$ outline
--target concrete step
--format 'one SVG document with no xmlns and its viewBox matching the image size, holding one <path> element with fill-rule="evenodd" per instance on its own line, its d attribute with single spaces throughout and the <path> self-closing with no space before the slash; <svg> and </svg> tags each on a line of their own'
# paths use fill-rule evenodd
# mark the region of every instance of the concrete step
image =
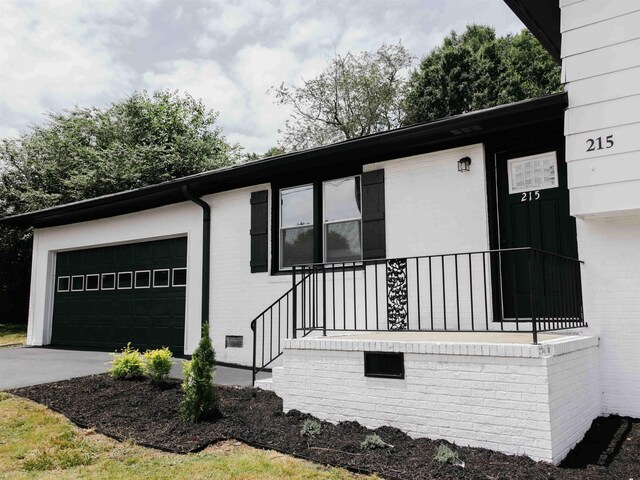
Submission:
<svg viewBox="0 0 640 480">
<path fill-rule="evenodd" d="M 273 376 L 281 374 L 284 368 L 283 366 L 273 367 L 271 377 L 261 378 L 256 380 L 254 386 L 265 390 L 274 391 L 273 382 Z"/>
<path fill-rule="evenodd" d="M 270 377 L 269 378 L 257 379 L 255 382 L 254 386 L 258 388 L 260 388 L 264 390 L 273 391 L 273 379 L 274 378 Z"/>
</svg>

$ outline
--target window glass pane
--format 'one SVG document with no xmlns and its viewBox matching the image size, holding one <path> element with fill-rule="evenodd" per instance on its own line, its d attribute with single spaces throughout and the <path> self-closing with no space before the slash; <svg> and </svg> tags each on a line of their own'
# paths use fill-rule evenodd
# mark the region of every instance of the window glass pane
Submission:
<svg viewBox="0 0 640 480">
<path fill-rule="evenodd" d="M 113 290 L 115 287 L 115 273 L 108 273 L 102 275 L 102 289 L 105 290 Z"/>
<path fill-rule="evenodd" d="M 299 228 L 293 228 L 281 231 L 281 267 L 290 267 L 298 264 L 313 263 L 314 259 L 313 250 L 313 227 L 303 227 Z"/>
<path fill-rule="evenodd" d="M 329 224 L 325 225 L 325 261 L 330 262 L 335 262 L 361 260 L 361 222 L 358 220 L 345 222 Z"/>
<path fill-rule="evenodd" d="M 150 271 L 139 271 L 135 272 L 135 288 L 149 288 L 150 286 L 151 281 L 150 276 Z"/>
<path fill-rule="evenodd" d="M 360 185 L 360 177 L 351 177 L 340 179 L 324 182 L 324 221 L 326 222 L 349 219 L 360 218 L 361 214 Z"/>
<path fill-rule="evenodd" d="M 132 281 L 133 277 L 132 272 L 122 272 L 118 273 L 118 289 L 128 289 L 132 288 Z"/>
<path fill-rule="evenodd" d="M 164 269 L 162 270 L 154 270 L 153 275 L 153 287 L 169 287 L 169 269 Z"/>
<path fill-rule="evenodd" d="M 174 268 L 173 271 L 173 277 L 172 284 L 174 287 L 181 286 L 186 286 L 187 275 L 187 271 L 186 268 Z"/>
<path fill-rule="evenodd" d="M 313 185 L 280 190 L 281 201 L 281 227 L 292 227 L 313 224 Z"/>
<path fill-rule="evenodd" d="M 71 283 L 71 291 L 82 291 L 84 288 L 84 276 L 80 275 L 82 276 L 72 276 Z"/>
<path fill-rule="evenodd" d="M 70 278 L 67 276 L 63 277 L 58 277 L 58 286 L 57 291 L 60 292 L 68 292 L 70 288 Z"/>
<path fill-rule="evenodd" d="M 91 274 L 86 276 L 86 290 L 91 291 L 95 291 L 99 289 L 99 277 L 101 277 L 97 274 Z"/>
</svg>

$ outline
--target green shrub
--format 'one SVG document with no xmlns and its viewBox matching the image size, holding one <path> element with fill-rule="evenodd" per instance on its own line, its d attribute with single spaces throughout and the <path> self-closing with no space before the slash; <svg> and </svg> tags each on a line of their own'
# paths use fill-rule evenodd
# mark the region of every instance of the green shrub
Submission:
<svg viewBox="0 0 640 480">
<path fill-rule="evenodd" d="M 115 353 L 111 354 L 114 358 L 112 362 L 109 362 L 112 366 L 109 373 L 112 378 L 119 379 L 129 379 L 142 377 L 144 372 L 144 365 L 142 357 L 138 350 L 131 347 L 130 341 L 125 348 L 119 353 Z"/>
<path fill-rule="evenodd" d="M 434 456 L 434 460 L 441 463 L 448 463 L 453 465 L 458 466 L 464 467 L 464 462 L 459 458 L 457 453 L 445 444 L 440 444 Z"/>
<path fill-rule="evenodd" d="M 360 447 L 363 450 L 371 450 L 390 447 L 390 445 L 383 441 L 379 435 L 375 434 L 371 434 L 373 435 L 369 435 L 361 442 Z"/>
<path fill-rule="evenodd" d="M 161 384 L 166 381 L 174 362 L 172 360 L 173 356 L 168 347 L 164 347 L 164 348 L 152 350 L 147 350 L 144 354 L 145 364 L 144 369 L 145 373 L 155 385 Z"/>
<path fill-rule="evenodd" d="M 218 411 L 218 397 L 213 381 L 215 366 L 215 355 L 209 334 L 209 324 L 203 325 L 202 338 L 190 361 L 183 361 L 183 367 L 184 379 L 182 385 L 184 397 L 180 405 L 180 412 L 187 421 L 197 422 L 212 418 Z"/>
<path fill-rule="evenodd" d="M 300 433 L 303 436 L 312 437 L 316 437 L 322 433 L 322 427 L 319 421 L 312 419 L 306 419 L 303 423 Z"/>
</svg>

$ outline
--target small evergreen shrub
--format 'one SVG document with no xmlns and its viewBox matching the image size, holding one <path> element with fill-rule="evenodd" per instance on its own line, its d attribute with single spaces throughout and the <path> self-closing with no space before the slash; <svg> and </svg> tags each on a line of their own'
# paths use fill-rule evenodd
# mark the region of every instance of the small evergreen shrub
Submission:
<svg viewBox="0 0 640 480">
<path fill-rule="evenodd" d="M 373 435 L 369 435 L 361 442 L 360 447 L 363 450 L 371 450 L 390 447 L 390 445 L 383 441 L 380 436 L 376 434 L 371 434 Z"/>
<path fill-rule="evenodd" d="M 144 365 L 142 357 L 138 350 L 131 347 L 130 341 L 125 348 L 119 353 L 112 353 L 113 359 L 110 363 L 112 366 L 109 371 L 110 376 L 115 379 L 129 379 L 142 377 L 144 372 Z"/>
<path fill-rule="evenodd" d="M 464 467 L 464 462 L 459 458 L 457 453 L 445 444 L 440 444 L 434 456 L 434 460 L 441 463 L 448 463 L 453 465 L 458 466 Z"/>
<path fill-rule="evenodd" d="M 312 437 L 316 437 L 322 433 L 322 427 L 319 421 L 309 418 L 304 421 L 300 432 L 301 436 Z"/>
<path fill-rule="evenodd" d="M 169 375 L 173 362 L 173 356 L 168 347 L 164 347 L 164 348 L 152 350 L 147 350 L 144 354 L 145 363 L 144 370 L 146 375 L 151 381 L 153 383 L 157 385 L 164 383 Z"/>
<path fill-rule="evenodd" d="M 181 415 L 188 421 L 197 422 L 212 418 L 218 411 L 218 396 L 213 381 L 215 366 L 215 355 L 209 334 L 209 324 L 204 324 L 201 340 L 190 361 L 183 361 L 183 367 L 184 379 L 182 385 L 184 396 L 180 406 Z"/>
</svg>

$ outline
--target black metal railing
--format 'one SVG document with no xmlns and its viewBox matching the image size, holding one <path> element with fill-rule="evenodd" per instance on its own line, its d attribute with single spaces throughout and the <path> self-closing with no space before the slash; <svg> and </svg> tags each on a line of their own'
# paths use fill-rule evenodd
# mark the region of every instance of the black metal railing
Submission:
<svg viewBox="0 0 640 480">
<path fill-rule="evenodd" d="M 538 333 L 586 326 L 583 318 L 579 260 L 529 247 L 398 258 L 294 266 L 292 273 L 292 288 L 258 316 L 251 324 L 254 335 L 254 375 L 271 363 L 281 354 L 282 339 L 308 335 L 312 332 L 367 331 L 472 331 L 531 332 L 533 344 L 538 342 Z"/>
<path fill-rule="evenodd" d="M 305 285 L 305 276 L 294 279 L 292 288 L 286 292 L 254 318 L 250 324 L 253 334 L 253 367 L 252 382 L 255 382 L 256 375 L 260 372 L 267 369 L 282 353 L 282 344 L 283 340 L 290 337 L 295 338 L 300 335 L 305 336 L 313 330 L 300 333 L 293 330 L 295 323 L 293 319 L 296 309 L 296 301 L 300 296 L 304 297 L 303 289 Z"/>
</svg>

